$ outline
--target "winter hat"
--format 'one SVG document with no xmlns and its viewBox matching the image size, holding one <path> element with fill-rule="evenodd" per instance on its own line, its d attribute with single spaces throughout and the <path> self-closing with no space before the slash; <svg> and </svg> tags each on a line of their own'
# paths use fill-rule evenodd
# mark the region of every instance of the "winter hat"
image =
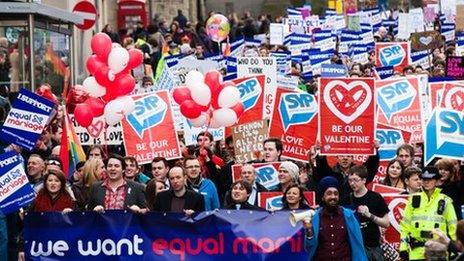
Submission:
<svg viewBox="0 0 464 261">
<path fill-rule="evenodd" d="M 281 163 L 280 166 L 281 167 L 285 168 L 285 170 L 287 170 L 293 181 L 293 182 L 298 183 L 299 171 L 299 167 L 294 163 L 289 161 L 285 161 Z"/>
</svg>

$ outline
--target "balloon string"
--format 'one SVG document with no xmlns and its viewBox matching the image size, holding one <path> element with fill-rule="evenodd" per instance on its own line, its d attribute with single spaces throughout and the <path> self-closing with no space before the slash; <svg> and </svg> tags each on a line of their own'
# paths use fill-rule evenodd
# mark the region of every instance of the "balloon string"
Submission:
<svg viewBox="0 0 464 261">
<path fill-rule="evenodd" d="M 103 148 L 107 157 L 109 156 L 108 149 L 107 134 L 108 125 L 106 123 L 106 126 L 104 128 L 104 139 Z"/>
</svg>

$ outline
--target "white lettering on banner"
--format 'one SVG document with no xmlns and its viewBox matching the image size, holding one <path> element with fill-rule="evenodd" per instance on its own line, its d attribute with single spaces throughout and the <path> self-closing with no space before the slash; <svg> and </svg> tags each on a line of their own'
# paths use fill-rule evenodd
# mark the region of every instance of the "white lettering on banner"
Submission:
<svg viewBox="0 0 464 261">
<path fill-rule="evenodd" d="M 48 113 L 50 113 L 53 108 L 42 103 L 38 101 L 37 100 L 27 96 L 23 95 L 20 93 L 19 92 L 18 99 L 27 103 L 31 105 L 47 112 Z"/>
<path fill-rule="evenodd" d="M 136 255 L 140 256 L 144 254 L 143 250 L 140 248 L 144 240 L 137 235 L 134 235 L 132 240 L 125 238 L 115 241 L 111 239 L 97 239 L 96 242 L 89 241 L 85 242 L 82 240 L 78 240 L 77 243 L 78 252 L 83 256 L 97 256 L 101 255 L 110 256 L 127 256 Z M 34 239 L 31 244 L 30 255 L 36 257 L 47 257 L 53 255 L 62 257 L 65 256 L 65 252 L 69 251 L 69 244 L 63 240 L 53 241 L 49 240 L 45 242 L 36 242 Z"/>
<path fill-rule="evenodd" d="M 277 63 L 275 57 L 237 57 L 237 77 L 244 77 L 263 74 L 265 75 L 264 104 L 263 109 L 263 118 L 270 118 L 273 111 L 273 106 L 276 93 L 277 85 Z"/>
</svg>

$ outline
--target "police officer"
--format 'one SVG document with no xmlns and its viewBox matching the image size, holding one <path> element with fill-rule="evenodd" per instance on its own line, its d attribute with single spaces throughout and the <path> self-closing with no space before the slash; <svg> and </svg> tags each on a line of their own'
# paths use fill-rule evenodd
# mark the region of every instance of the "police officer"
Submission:
<svg viewBox="0 0 464 261">
<path fill-rule="evenodd" d="M 441 189 L 436 187 L 437 181 L 440 177 L 438 170 L 434 167 L 425 167 L 422 172 L 421 177 L 423 181 L 422 190 L 410 196 L 407 204 L 404 210 L 404 215 L 400 225 L 401 242 L 400 245 L 400 255 L 403 260 L 425 260 L 424 252 L 425 250 L 424 245 L 426 241 L 432 238 L 432 230 L 437 229 L 441 230 L 454 240 L 456 239 L 456 227 L 457 221 L 451 198 L 441 193 Z"/>
</svg>

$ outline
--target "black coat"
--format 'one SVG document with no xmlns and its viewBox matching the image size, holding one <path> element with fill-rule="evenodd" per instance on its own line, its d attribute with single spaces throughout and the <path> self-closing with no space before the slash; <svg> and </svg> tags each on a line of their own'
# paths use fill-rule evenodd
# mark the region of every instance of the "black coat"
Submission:
<svg viewBox="0 0 464 261">
<path fill-rule="evenodd" d="M 124 203 L 124 207 L 125 209 L 132 205 L 136 205 L 141 208 L 146 208 L 147 206 L 145 195 L 144 188 L 141 184 L 128 180 L 127 179 L 126 193 L 126 197 Z M 102 186 L 103 181 L 100 181 L 93 184 L 90 191 L 89 200 L 87 207 L 88 210 L 93 210 L 94 207 L 100 205 L 105 207 L 105 202 L 106 188 Z"/>
<path fill-rule="evenodd" d="M 205 211 L 205 204 L 204 200 L 203 195 L 194 191 L 187 189 L 183 197 L 185 199 L 185 203 L 183 209 L 190 209 L 196 212 L 200 212 Z M 171 212 L 171 204 L 172 200 L 175 196 L 174 191 L 172 190 L 162 191 L 162 192 L 158 193 L 155 200 L 154 211 L 167 212 Z"/>
</svg>

